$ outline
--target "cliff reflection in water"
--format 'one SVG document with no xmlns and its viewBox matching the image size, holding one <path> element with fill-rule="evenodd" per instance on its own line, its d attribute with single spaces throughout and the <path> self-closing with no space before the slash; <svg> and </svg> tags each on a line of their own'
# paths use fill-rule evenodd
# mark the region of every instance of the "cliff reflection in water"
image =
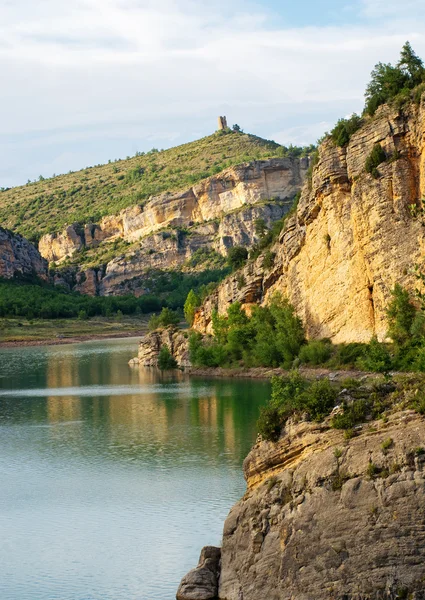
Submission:
<svg viewBox="0 0 425 600">
<path fill-rule="evenodd" d="M 190 378 L 182 372 L 162 373 L 156 369 L 129 368 L 115 353 L 91 352 L 87 354 L 81 345 L 82 351 L 71 351 L 70 347 L 43 349 L 44 355 L 37 357 L 36 377 L 28 377 L 30 382 L 36 384 L 36 388 L 22 389 L 22 396 L 37 392 L 37 404 L 32 403 L 32 410 L 36 412 L 37 418 L 43 420 L 43 412 L 50 427 L 51 440 L 57 443 L 58 449 L 72 445 L 74 450 L 84 454 L 101 453 L 112 458 L 124 457 L 128 459 L 158 454 L 166 460 L 201 455 L 218 464 L 227 460 L 241 462 L 255 438 L 255 424 L 259 406 L 268 394 L 268 384 L 249 381 L 212 380 L 206 381 Z M 18 419 L 23 417 L 20 410 Z"/>
<path fill-rule="evenodd" d="M 196 563 L 200 547 L 208 543 L 219 543 L 224 519 L 229 509 L 244 491 L 241 463 L 255 438 L 255 425 L 259 406 L 269 396 L 269 385 L 257 382 L 234 380 L 196 381 L 179 372 L 166 375 L 152 369 L 129 369 L 128 360 L 137 353 L 137 339 L 55 347 L 17 348 L 0 351 L 0 471 L 3 475 L 0 490 L 0 523 L 3 539 L 10 541 L 0 547 L 0 562 L 7 577 L 0 578 L 0 598 L 18 598 L 22 600 L 42 600 L 59 597 L 63 600 L 79 598 L 173 600 L 180 578 Z"/>
</svg>

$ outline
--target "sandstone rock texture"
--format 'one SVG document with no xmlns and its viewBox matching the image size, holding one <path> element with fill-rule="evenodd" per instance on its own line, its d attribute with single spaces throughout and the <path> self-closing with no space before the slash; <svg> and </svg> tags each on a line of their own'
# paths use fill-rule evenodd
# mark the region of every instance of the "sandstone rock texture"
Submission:
<svg viewBox="0 0 425 600">
<path fill-rule="evenodd" d="M 328 420 L 320 424 L 305 422 L 288 424 L 277 444 L 259 441 L 245 460 L 244 471 L 248 488 L 246 494 L 232 509 L 224 525 L 219 592 L 219 600 L 369 600 L 405 598 L 425 598 L 425 419 L 411 410 L 392 414 L 386 422 L 380 421 L 363 425 L 356 437 L 346 441 L 342 432 L 329 428 Z M 382 475 L 373 476 L 370 464 Z"/>
<path fill-rule="evenodd" d="M 159 269 L 164 270 L 177 269 L 187 264 L 197 250 L 213 250 L 222 255 L 226 255 L 229 247 L 236 245 L 252 246 L 258 239 L 258 235 L 255 231 L 255 220 L 262 217 L 267 225 L 271 226 L 273 222 L 279 219 L 288 211 L 290 203 L 281 204 L 273 202 L 250 206 L 223 216 L 221 220 L 207 222 L 191 228 L 189 232 L 168 230 L 152 234 L 142 239 L 137 248 L 123 255 L 116 257 L 107 264 L 105 271 L 98 279 L 97 290 L 100 295 L 117 295 L 127 293 L 143 293 L 146 288 L 144 277 L 148 269 Z M 201 263 L 199 269 L 203 268 Z"/>
<path fill-rule="evenodd" d="M 143 367 L 156 367 L 158 364 L 158 357 L 161 346 L 166 345 L 177 362 L 178 366 L 183 367 L 191 366 L 189 356 L 188 339 L 184 332 L 173 327 L 168 327 L 163 329 L 159 329 L 149 333 L 143 337 L 139 345 L 138 360 L 137 364 Z"/>
<path fill-rule="evenodd" d="M 195 326 L 201 332 L 211 332 L 211 312 L 215 307 L 223 314 L 231 302 L 238 300 L 247 305 L 253 302 L 265 303 L 276 290 L 288 297 L 304 321 L 309 337 L 331 337 L 335 343 L 369 340 L 374 333 L 381 339 L 385 339 L 387 327 L 385 310 L 393 287 L 397 282 L 413 291 L 417 284 L 413 271 L 415 264 L 423 265 L 425 257 L 424 237 L 425 221 L 421 199 L 425 196 L 425 96 L 420 105 L 412 105 L 400 111 L 384 106 L 353 135 L 347 148 L 336 147 L 329 139 L 320 146 L 319 162 L 314 168 L 312 182 L 305 185 L 295 216 L 291 216 L 274 249 L 276 257 L 272 270 L 263 270 L 261 258 L 247 266 L 242 273 L 247 286 L 239 290 L 235 275 L 225 281 L 206 302 L 196 317 Z M 375 179 L 364 171 L 366 159 L 375 143 L 380 143 L 388 159 L 378 167 L 379 177 Z"/>
<path fill-rule="evenodd" d="M 218 580 L 220 568 L 220 563 L 221 549 L 216 547 L 208 546 L 202 549 L 198 566 L 187 574 L 183 579 L 177 592 L 176 600 L 216 600 L 218 592 Z"/>
<path fill-rule="evenodd" d="M 20 235 L 16 235 L 6 229 L 0 228 L 0 277 L 8 279 L 18 275 L 35 275 L 47 280 L 47 262 L 32 244 Z"/>
<path fill-rule="evenodd" d="M 144 206 L 136 205 L 123 210 L 117 215 L 103 218 L 99 224 L 88 224 L 83 227 L 76 224 L 68 226 L 63 232 L 56 234 L 49 234 L 42 237 L 39 246 L 41 254 L 49 261 L 60 262 L 84 247 L 90 248 L 104 241 L 111 241 L 121 238 L 128 242 L 136 242 L 145 237 L 165 228 L 173 228 L 186 227 L 211 221 L 216 219 L 220 221 L 227 214 L 247 206 L 254 205 L 271 199 L 289 202 L 300 190 L 304 182 L 309 165 L 309 158 L 277 158 L 268 160 L 256 161 L 227 169 L 215 176 L 207 179 L 188 189 L 177 193 L 164 193 L 150 199 Z M 226 247 L 226 239 L 229 235 L 229 223 L 224 221 L 222 225 L 222 231 L 216 233 L 222 240 L 217 242 L 219 247 Z M 242 228 L 239 236 L 243 239 L 245 233 Z M 231 237 L 236 232 L 232 229 L 230 233 Z M 234 243 L 239 243 L 236 235 Z"/>
</svg>

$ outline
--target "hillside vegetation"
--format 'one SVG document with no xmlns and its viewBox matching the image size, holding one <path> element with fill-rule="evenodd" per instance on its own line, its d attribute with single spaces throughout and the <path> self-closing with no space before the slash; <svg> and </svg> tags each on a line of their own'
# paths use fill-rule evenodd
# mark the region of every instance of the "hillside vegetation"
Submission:
<svg viewBox="0 0 425 600">
<path fill-rule="evenodd" d="M 217 133 L 199 140 L 164 151 L 153 149 L 147 153 L 138 153 L 134 157 L 116 161 L 48 179 L 41 177 L 39 181 L 29 182 L 24 186 L 0 190 L 0 222 L 6 227 L 36 242 L 42 234 L 58 232 L 67 224 L 97 222 L 104 216 L 114 214 L 129 206 L 146 202 L 149 197 L 166 191 L 171 192 L 188 187 L 231 166 L 252 160 L 301 154 L 301 148 L 287 148 L 255 136 L 229 130 Z"/>
</svg>

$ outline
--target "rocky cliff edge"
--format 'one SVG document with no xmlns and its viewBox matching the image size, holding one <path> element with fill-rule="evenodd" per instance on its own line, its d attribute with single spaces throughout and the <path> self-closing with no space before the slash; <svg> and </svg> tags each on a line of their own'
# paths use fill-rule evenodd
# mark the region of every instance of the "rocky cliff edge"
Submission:
<svg viewBox="0 0 425 600">
<path fill-rule="evenodd" d="M 419 600 L 425 597 L 425 419 L 411 410 L 392 413 L 387 419 L 360 425 L 349 440 L 343 432 L 330 428 L 329 418 L 322 423 L 305 422 L 288 423 L 277 443 L 258 442 L 244 462 L 244 472 L 247 483 L 247 493 L 231 510 L 224 526 L 221 560 L 215 592 L 220 600 L 369 600 L 406 598 Z M 187 583 L 199 580 L 199 574 L 192 572 Z M 190 599 L 205 600 L 212 595 L 194 595 Z"/>
<path fill-rule="evenodd" d="M 289 219 L 278 241 L 271 250 L 275 255 L 274 266 L 264 269 L 262 257 L 247 264 L 243 271 L 227 278 L 206 301 L 196 317 L 195 328 L 204 333 L 211 332 L 211 315 L 216 307 L 220 313 L 225 313 L 230 303 L 239 300 L 242 304 L 265 303 L 276 290 L 288 297 L 305 324 L 308 335 L 317 338 L 330 337 L 336 343 L 370 340 L 372 335 L 385 339 L 387 327 L 385 310 L 393 287 L 396 282 L 413 291 L 417 284 L 413 271 L 415 264 L 423 265 L 425 256 L 424 238 L 425 222 L 422 200 L 425 195 L 425 95 L 420 105 L 412 104 L 402 110 L 395 110 L 385 105 L 354 134 L 346 148 L 337 147 L 329 138 L 321 145 L 318 164 L 314 167 L 312 181 L 305 185 L 296 213 Z M 384 149 L 387 160 L 378 166 L 377 178 L 365 172 L 366 160 L 377 142 Z"/>
</svg>

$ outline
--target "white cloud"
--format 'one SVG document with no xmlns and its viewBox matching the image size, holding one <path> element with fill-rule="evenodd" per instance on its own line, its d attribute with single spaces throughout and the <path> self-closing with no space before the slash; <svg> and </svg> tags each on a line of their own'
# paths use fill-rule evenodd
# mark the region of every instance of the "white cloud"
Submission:
<svg viewBox="0 0 425 600">
<path fill-rule="evenodd" d="M 335 27 L 276 28 L 264 7 L 236 0 L 231 3 L 220 0 L 129 0 L 15 0 L 0 3 L 0 66 L 3 82 L 0 107 L 4 120 L 0 137 L 0 186 L 21 182 L 36 176 L 45 169 L 46 174 L 78 168 L 139 149 L 182 142 L 213 130 L 218 114 L 226 113 L 231 122 L 237 122 L 247 130 L 288 143 L 298 140 L 314 143 L 324 122 L 331 123 L 341 115 L 361 109 L 364 86 L 375 62 L 394 60 L 405 40 L 410 39 L 419 54 L 425 55 L 425 37 L 416 16 L 422 2 L 406 1 L 403 6 L 415 5 L 411 17 L 400 20 L 393 0 L 362 0 L 361 10 L 365 19 L 379 16 L 378 6 L 386 18 Z"/>
</svg>

